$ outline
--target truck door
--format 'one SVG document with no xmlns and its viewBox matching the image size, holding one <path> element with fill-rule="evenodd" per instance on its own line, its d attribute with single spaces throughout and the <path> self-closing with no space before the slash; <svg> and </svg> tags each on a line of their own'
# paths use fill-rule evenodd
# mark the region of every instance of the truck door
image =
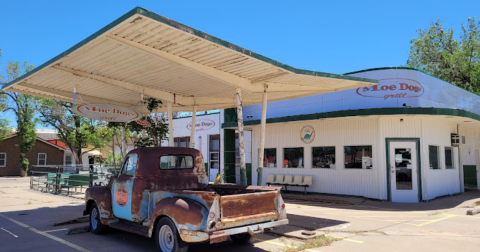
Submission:
<svg viewBox="0 0 480 252">
<path fill-rule="evenodd" d="M 137 154 L 131 154 L 126 157 L 121 171 L 119 175 L 114 182 L 112 189 L 112 198 L 113 214 L 118 218 L 127 220 L 132 221 L 132 210 L 131 206 L 132 198 L 132 190 L 134 181 L 135 173 L 137 166 Z"/>
</svg>

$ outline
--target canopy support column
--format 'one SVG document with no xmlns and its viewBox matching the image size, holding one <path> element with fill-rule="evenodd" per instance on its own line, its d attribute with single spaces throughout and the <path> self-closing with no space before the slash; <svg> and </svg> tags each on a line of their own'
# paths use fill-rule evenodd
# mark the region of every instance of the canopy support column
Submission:
<svg viewBox="0 0 480 252">
<path fill-rule="evenodd" d="M 167 102 L 167 108 L 168 124 L 169 142 L 169 146 L 172 147 L 174 147 L 174 140 L 173 123 L 173 117 L 172 106 L 172 102 Z"/>
<path fill-rule="evenodd" d="M 239 143 L 240 165 L 240 184 L 243 185 L 247 185 L 246 168 L 245 148 L 244 145 L 244 132 L 243 125 L 244 127 L 243 118 L 243 108 L 242 101 L 243 103 L 241 89 L 237 87 L 236 92 L 237 114 L 238 127 L 239 139 Z"/>
<path fill-rule="evenodd" d="M 193 108 L 191 124 L 190 144 L 190 148 L 195 148 L 195 136 L 196 120 L 197 106 L 194 106 Z"/>
<path fill-rule="evenodd" d="M 267 95 L 266 91 L 265 91 L 262 96 L 262 105 L 261 122 L 260 143 L 258 163 L 257 173 L 257 185 L 260 186 L 262 185 L 263 168 L 264 160 L 264 153 L 265 139 L 266 121 L 267 101 Z"/>
<path fill-rule="evenodd" d="M 127 147 L 126 132 L 125 130 L 126 126 L 127 123 L 124 123 L 121 127 L 121 147 L 122 157 L 125 158 L 126 154 Z"/>
</svg>

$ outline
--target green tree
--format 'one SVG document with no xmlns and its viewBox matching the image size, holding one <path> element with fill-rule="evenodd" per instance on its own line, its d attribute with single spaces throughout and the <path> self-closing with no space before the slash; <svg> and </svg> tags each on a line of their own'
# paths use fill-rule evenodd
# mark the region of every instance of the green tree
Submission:
<svg viewBox="0 0 480 252">
<path fill-rule="evenodd" d="M 417 31 L 417 37 L 410 41 L 411 47 L 407 64 L 410 67 L 416 68 L 441 79 L 473 92 L 480 93 L 480 21 L 475 18 L 468 18 L 467 23 L 462 23 L 459 37 L 455 36 L 453 28 L 445 29 L 440 20 L 431 23 L 429 27 L 425 29 L 421 29 Z"/>
<path fill-rule="evenodd" d="M 77 115 L 71 111 L 73 105 L 72 103 L 42 98 L 37 98 L 37 110 L 40 115 L 40 119 L 45 125 L 49 125 L 58 130 L 58 138 L 67 145 L 72 152 L 75 159 L 75 164 L 82 164 L 82 156 L 87 153 L 96 149 L 102 148 L 111 140 L 107 129 L 106 128 L 106 123 L 90 119 Z"/>
<path fill-rule="evenodd" d="M 0 136 L 0 140 L 1 140 L 7 136 L 8 134 L 12 132 L 10 128 L 8 128 L 9 121 L 6 119 L 1 118 L 1 115 L 3 112 L 7 107 L 8 96 L 4 92 L 0 90 Z M 3 77 L 3 76 L 0 72 L 0 88 L 2 87 L 4 82 Z M 1 64 L 2 53 L 1 48 L 0 51 L 0 62 Z"/>
<path fill-rule="evenodd" d="M 35 126 L 37 122 L 35 118 L 34 98 L 33 96 L 2 90 L 1 93 L 6 99 L 6 105 L 3 105 L 3 112 L 10 110 L 14 112 L 17 122 L 17 136 L 19 144 L 21 169 L 26 172 L 29 167 L 29 161 L 25 156 L 31 149 L 35 143 L 37 135 L 35 131 Z M 7 66 L 5 76 L 0 76 L 2 84 L 3 83 L 9 82 L 25 74 L 35 67 L 27 62 L 21 63 L 11 61 Z"/>
<path fill-rule="evenodd" d="M 136 148 L 140 148 L 152 146 L 160 146 L 162 140 L 166 139 L 166 136 L 168 132 L 168 127 L 163 118 L 152 112 L 156 110 L 161 107 L 162 101 L 152 98 L 146 98 L 143 103 L 147 109 L 151 113 L 144 117 L 140 120 L 148 122 L 149 126 L 146 127 L 141 125 L 134 121 L 127 124 L 127 127 L 130 132 L 134 132 L 138 137 L 134 143 Z M 145 134 L 141 133 L 145 130 Z"/>
</svg>

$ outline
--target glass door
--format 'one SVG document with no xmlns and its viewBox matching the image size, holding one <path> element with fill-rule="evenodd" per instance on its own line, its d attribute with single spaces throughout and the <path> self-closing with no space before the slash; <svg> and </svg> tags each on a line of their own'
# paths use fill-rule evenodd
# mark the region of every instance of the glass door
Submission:
<svg viewBox="0 0 480 252">
<path fill-rule="evenodd" d="M 220 135 L 210 135 L 209 138 L 209 157 L 208 174 L 211 182 L 213 182 L 219 171 L 220 165 Z"/>
<path fill-rule="evenodd" d="M 418 202 L 419 198 L 418 189 L 417 169 L 418 169 L 416 142 L 390 142 L 389 154 L 390 162 L 390 177 L 391 197 L 393 202 Z"/>
</svg>

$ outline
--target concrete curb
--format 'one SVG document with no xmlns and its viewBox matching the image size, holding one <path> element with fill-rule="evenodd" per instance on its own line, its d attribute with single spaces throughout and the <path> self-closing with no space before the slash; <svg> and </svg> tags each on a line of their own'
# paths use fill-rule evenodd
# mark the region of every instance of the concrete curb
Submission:
<svg viewBox="0 0 480 252">
<path fill-rule="evenodd" d="M 467 215 L 475 215 L 480 213 L 480 208 L 475 208 L 477 209 L 473 209 L 467 210 Z"/>
<path fill-rule="evenodd" d="M 86 226 L 76 227 L 67 228 L 66 232 L 64 233 L 67 235 L 69 235 L 83 233 L 89 232 L 89 225 Z"/>
</svg>

